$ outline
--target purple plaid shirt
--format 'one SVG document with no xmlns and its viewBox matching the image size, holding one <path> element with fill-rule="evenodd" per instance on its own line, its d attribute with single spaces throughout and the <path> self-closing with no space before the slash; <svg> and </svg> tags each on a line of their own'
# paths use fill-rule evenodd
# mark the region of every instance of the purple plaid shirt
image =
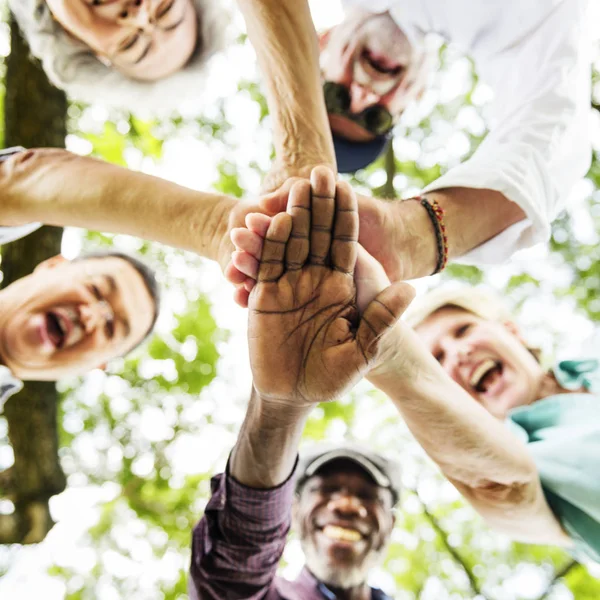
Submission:
<svg viewBox="0 0 600 600">
<path fill-rule="evenodd" d="M 284 549 L 291 522 L 291 509 L 294 493 L 294 475 L 277 488 L 262 490 L 246 487 L 224 473 L 212 478 L 211 484 L 212 496 L 207 505 L 204 516 L 195 528 L 193 534 L 189 594 L 191 600 L 335 600 L 336 596 L 305 568 L 293 583 L 275 575 Z M 372 600 L 392 600 L 379 590 L 373 589 Z"/>
</svg>

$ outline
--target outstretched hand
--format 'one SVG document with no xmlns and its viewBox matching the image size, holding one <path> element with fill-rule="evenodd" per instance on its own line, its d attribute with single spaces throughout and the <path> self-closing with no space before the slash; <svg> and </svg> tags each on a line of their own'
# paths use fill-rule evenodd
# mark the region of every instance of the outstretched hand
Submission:
<svg viewBox="0 0 600 600">
<path fill-rule="evenodd" d="M 361 312 L 358 307 L 354 276 L 358 245 L 358 217 L 356 195 L 346 183 L 335 183 L 334 175 L 326 168 L 316 168 L 311 175 L 311 181 L 296 181 L 290 192 L 287 213 L 281 213 L 272 218 L 265 217 L 267 226 L 256 282 L 248 298 L 250 355 L 255 387 L 263 397 L 300 406 L 334 399 L 353 385 L 367 372 L 377 353 L 380 339 L 397 321 L 413 296 L 412 288 L 402 283 L 393 285 L 380 292 Z"/>
</svg>

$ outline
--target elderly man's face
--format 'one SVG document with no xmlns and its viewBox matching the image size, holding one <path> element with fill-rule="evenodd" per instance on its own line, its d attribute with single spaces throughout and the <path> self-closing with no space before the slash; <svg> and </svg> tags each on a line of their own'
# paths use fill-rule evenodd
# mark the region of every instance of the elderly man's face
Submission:
<svg viewBox="0 0 600 600">
<path fill-rule="evenodd" d="M 307 481 L 303 487 L 294 509 L 294 522 L 299 531 L 308 569 L 322 582 L 333 587 L 350 588 L 363 584 L 367 578 L 369 570 L 381 562 L 393 527 L 392 496 L 390 490 L 379 487 L 355 462 L 340 459 L 326 465 L 314 476 Z"/>
<path fill-rule="evenodd" d="M 541 366 L 527 348 L 515 325 L 510 322 L 502 323 L 486 320 L 460 308 L 448 306 L 438 310 L 416 327 L 416 332 L 448 374 L 475 399 L 497 418 L 504 418 L 511 409 L 529 404 L 537 399 L 544 372 Z"/>
<path fill-rule="evenodd" d="M 155 80 L 169 75 L 185 66 L 197 45 L 198 29 L 196 12 L 191 0 L 46 0 L 53 15 L 66 30 L 86 44 L 102 59 L 109 61 L 117 69 L 133 79 Z"/>
<path fill-rule="evenodd" d="M 349 105 L 344 112 L 354 116 L 359 115 L 371 106 L 385 107 L 395 121 L 410 102 L 419 96 L 424 88 L 427 72 L 424 50 L 413 46 L 388 12 L 377 14 L 354 11 L 340 24 L 323 35 L 321 41 L 321 70 L 325 81 L 341 84 L 349 91 Z M 374 137 L 372 132 L 328 106 L 332 130 L 341 136 L 357 141 L 368 141 Z"/>
<path fill-rule="evenodd" d="M 1 292 L 0 331 L 0 356 L 3 363 L 19 378 L 33 380 L 55 380 L 61 377 L 80 374 L 104 364 L 107 360 L 124 354 L 143 339 L 150 327 L 154 317 L 156 306 L 139 272 L 126 260 L 116 257 L 96 257 L 73 262 L 60 261 L 43 264 L 30 275 L 17 281 Z"/>
</svg>

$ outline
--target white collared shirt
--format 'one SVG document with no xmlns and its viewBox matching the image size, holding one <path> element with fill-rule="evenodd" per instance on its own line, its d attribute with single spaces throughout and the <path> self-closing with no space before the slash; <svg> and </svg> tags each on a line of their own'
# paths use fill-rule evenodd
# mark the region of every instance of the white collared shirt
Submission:
<svg viewBox="0 0 600 600">
<path fill-rule="evenodd" d="M 591 162 L 590 122 L 591 84 L 591 48 L 585 15 L 588 0 L 345 0 L 345 7 L 356 6 L 371 12 L 389 12 L 411 41 L 429 33 L 437 33 L 473 57 L 479 77 L 494 90 L 490 132 L 471 158 L 449 171 L 427 187 L 424 191 L 455 187 L 496 190 L 520 206 L 528 217 L 463 256 L 461 262 L 478 263 L 496 263 L 505 261 L 518 250 L 549 239 L 551 223 L 564 207 L 575 183 L 586 174 Z"/>
</svg>

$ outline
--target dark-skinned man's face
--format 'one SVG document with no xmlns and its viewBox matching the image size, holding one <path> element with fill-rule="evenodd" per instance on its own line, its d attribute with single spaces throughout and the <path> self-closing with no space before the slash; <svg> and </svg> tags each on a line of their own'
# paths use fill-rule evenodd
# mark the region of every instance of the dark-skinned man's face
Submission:
<svg viewBox="0 0 600 600">
<path fill-rule="evenodd" d="M 369 570 L 378 565 L 383 558 L 394 523 L 391 491 L 378 486 L 365 471 L 352 461 L 341 459 L 327 464 L 304 484 L 294 507 L 294 521 L 300 537 L 308 569 L 322 582 L 333 587 L 347 588 L 362 584 L 367 578 Z"/>
</svg>

